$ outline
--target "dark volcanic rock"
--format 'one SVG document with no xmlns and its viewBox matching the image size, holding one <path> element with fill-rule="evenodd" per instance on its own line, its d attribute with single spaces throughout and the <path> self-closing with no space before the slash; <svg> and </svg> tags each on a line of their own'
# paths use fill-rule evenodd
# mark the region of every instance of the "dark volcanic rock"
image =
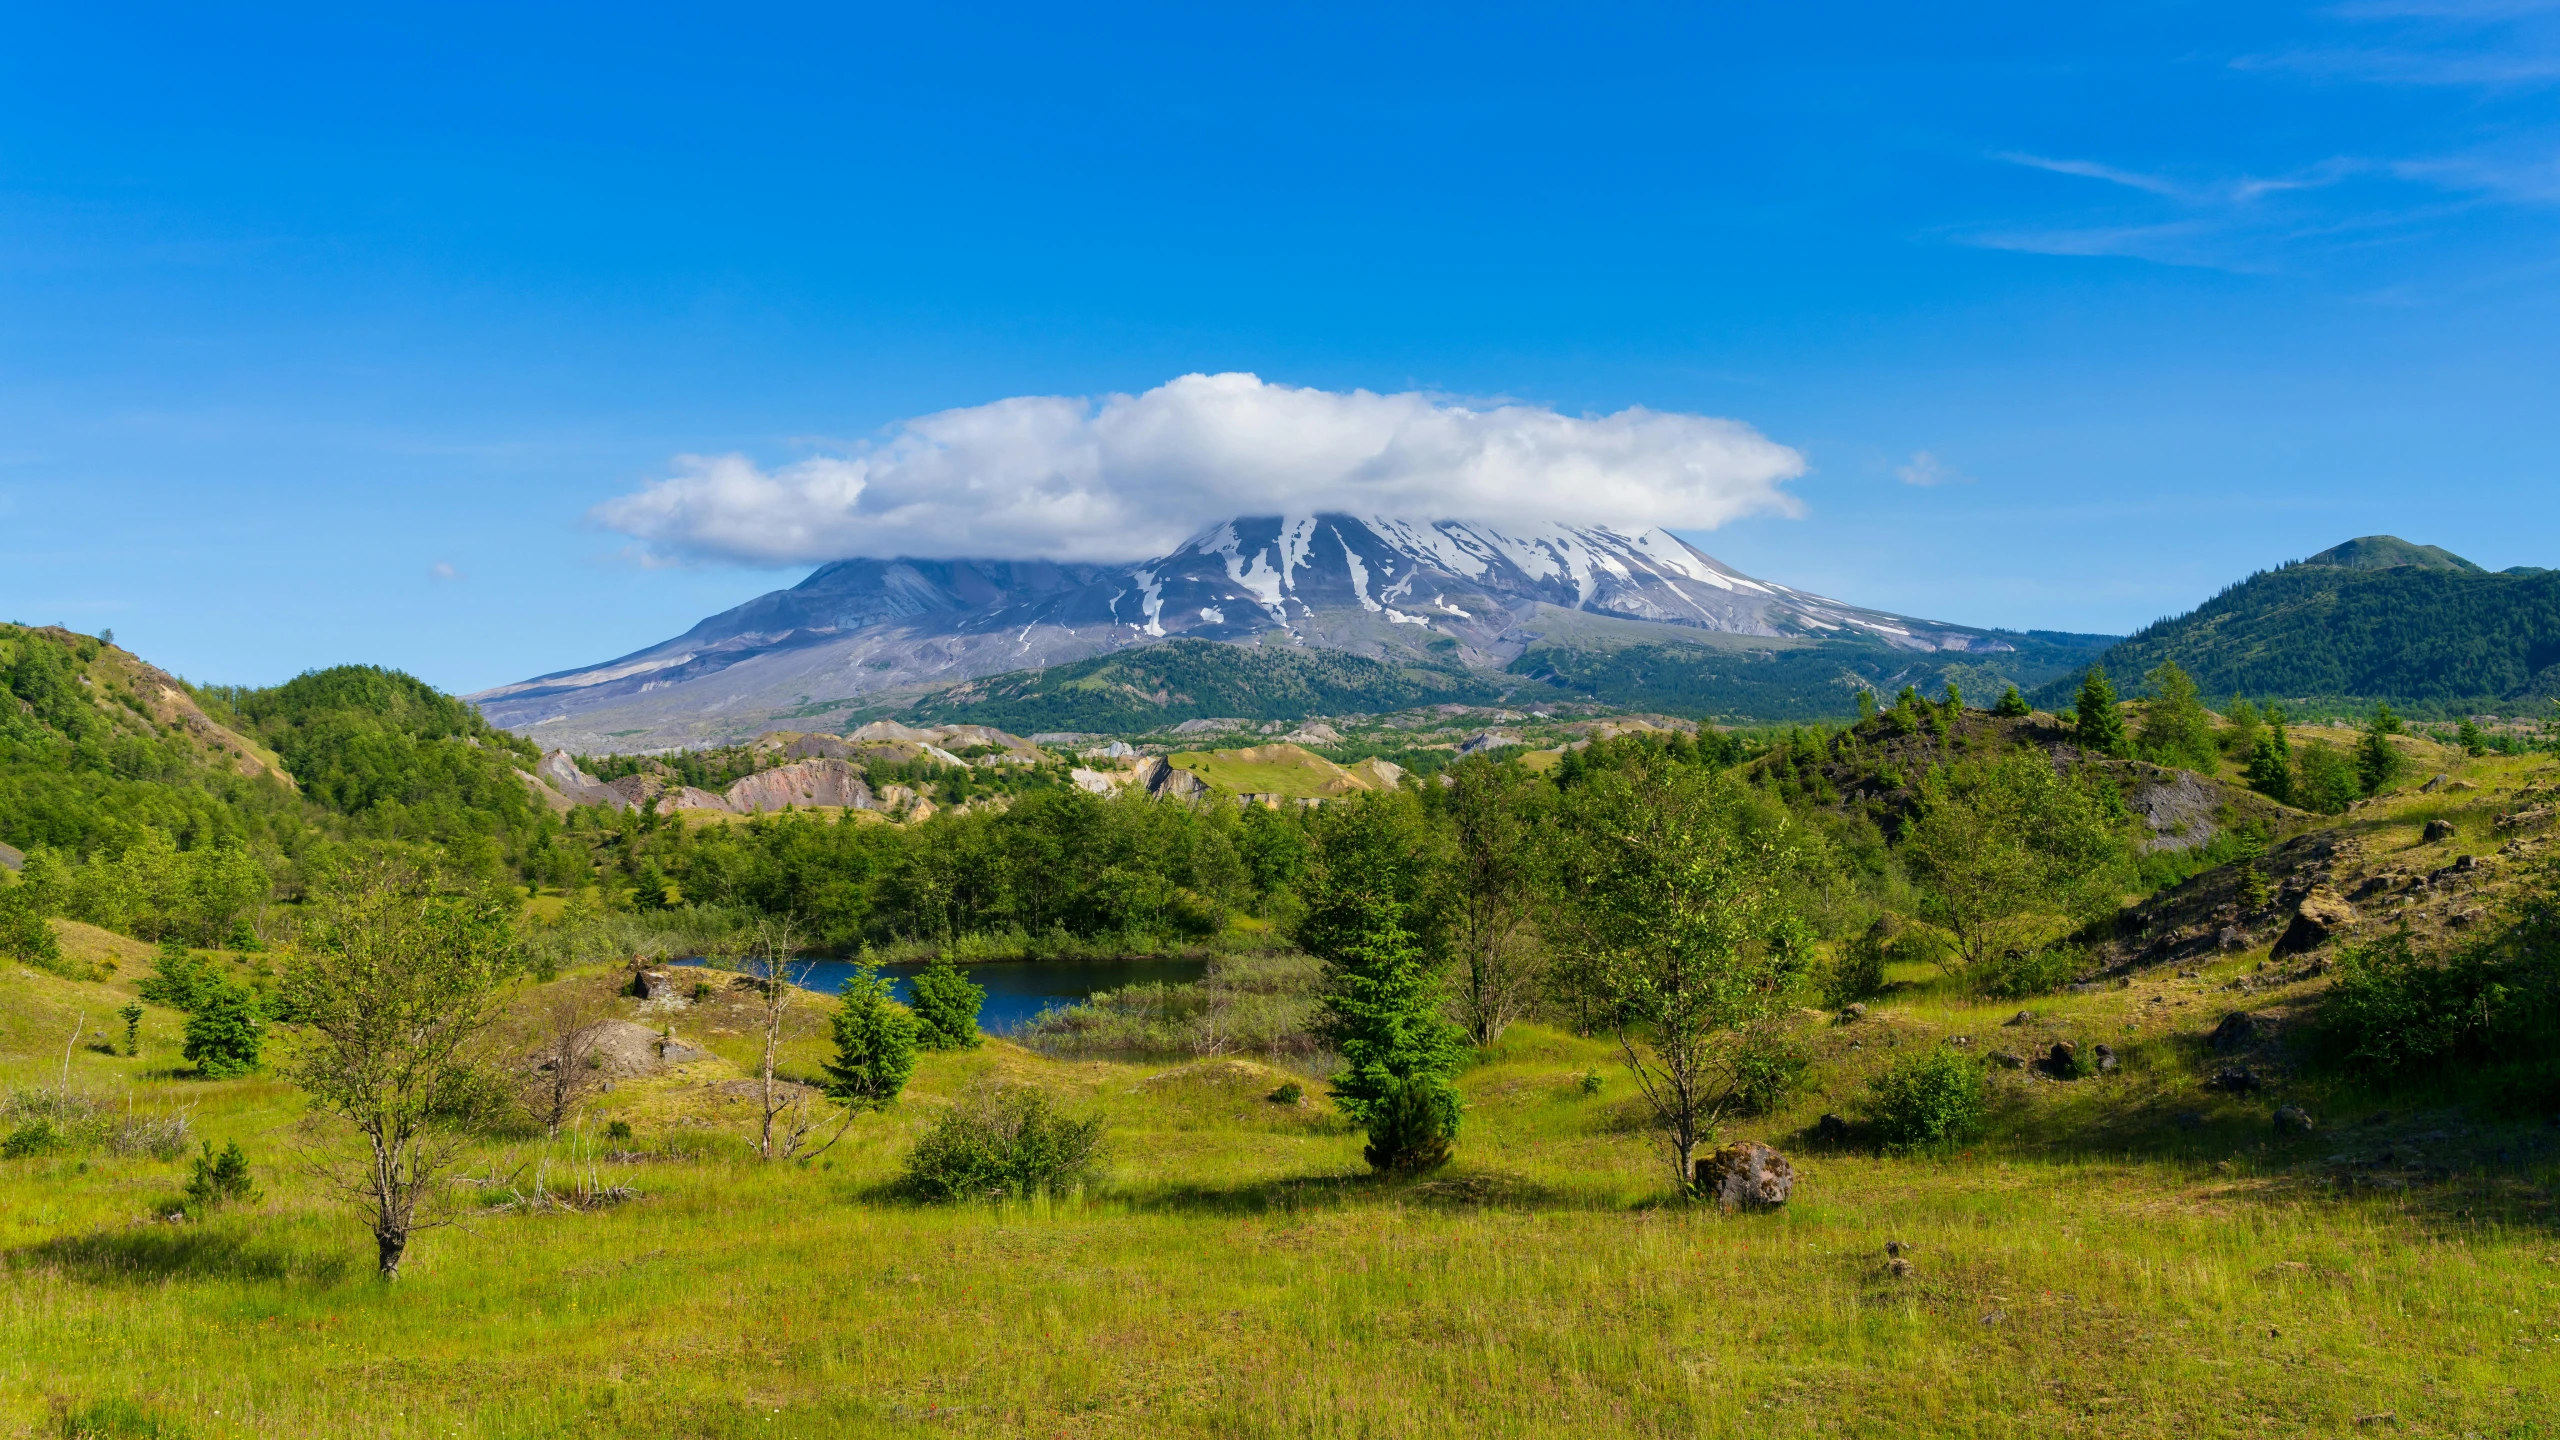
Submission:
<svg viewBox="0 0 2560 1440">
<path fill-rule="evenodd" d="M 2216 1053 L 2229 1054 L 2248 1047 L 2261 1038 L 2265 1028 L 2259 1018 L 2243 1011 L 2235 1011 L 2226 1015 L 2209 1036 L 2209 1044 Z"/>
</svg>

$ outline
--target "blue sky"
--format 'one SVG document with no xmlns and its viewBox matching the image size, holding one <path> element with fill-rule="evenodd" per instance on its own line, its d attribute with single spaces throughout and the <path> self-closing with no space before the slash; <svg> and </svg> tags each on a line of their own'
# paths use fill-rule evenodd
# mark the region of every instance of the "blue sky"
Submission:
<svg viewBox="0 0 2560 1440">
<path fill-rule="evenodd" d="M 0 617 L 100 630 L 195 679 L 270 683 L 311 665 L 376 660 L 463 691 L 624 653 L 803 572 L 717 563 L 645 564 L 588 513 L 706 453 L 773 466 L 848 450 L 908 417 L 1015 396 L 1138 393 L 1190 372 L 1247 371 L 1287 385 L 1505 398 L 1579 415 L 1641 407 L 1735 418 L 1803 455 L 1799 516 L 1746 518 L 1690 538 L 1745 570 L 1863 603 L 1975 624 L 2119 631 L 2188 607 L 2247 571 L 2373 531 L 2446 545 L 2491 566 L 2560 563 L 2560 7 L 2523 0 L 2311 6 L 1701 7 L 980 8 L 610 9 L 58 7 L 16 15 L 0 55 Z"/>
</svg>

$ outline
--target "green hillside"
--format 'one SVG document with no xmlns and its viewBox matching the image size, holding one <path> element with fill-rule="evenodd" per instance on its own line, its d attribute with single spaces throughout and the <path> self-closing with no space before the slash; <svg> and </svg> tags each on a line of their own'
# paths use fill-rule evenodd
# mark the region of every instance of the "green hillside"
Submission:
<svg viewBox="0 0 2560 1440">
<path fill-rule="evenodd" d="M 2422 715 L 2543 711 L 2560 691 L 2560 573 L 2523 569 L 2494 574 L 2447 552 L 2386 537 L 2360 539 L 2240 582 L 2189 613 L 2150 625 L 2097 658 L 2112 675 L 2128 680 L 2172 659 L 2189 672 L 2208 696 L 2241 693 L 2296 701 L 2358 703 L 2384 699 Z M 2036 698 L 2048 705 L 2068 704 L 2075 676 L 2048 684 Z"/>
<path fill-rule="evenodd" d="M 892 713 L 936 723 L 980 723 L 1018 732 L 1049 730 L 1137 732 L 1211 716 L 1284 721 L 1319 714 L 1376 713 L 1436 703 L 1491 704 L 1518 690 L 1547 690 L 1534 682 L 1482 676 L 1453 665 L 1384 662 L 1336 650 L 1176 639 L 1064 665 L 981 678 L 936 691 L 903 707 L 857 712 L 852 719 Z"/>
<path fill-rule="evenodd" d="M 1753 643 L 1656 642 L 1607 647 L 1544 644 L 1532 647 L 1508 668 L 1514 674 L 1613 706 L 1740 722 L 1780 722 L 1839 718 L 1854 713 L 1860 691 L 1889 695 L 1908 683 L 1938 694 L 1950 683 L 1986 702 L 2011 683 L 2029 689 L 2056 677 L 2077 675 L 2115 637 L 2046 632 L 2001 635 L 2011 650 L 1985 653 L 1917 652 L 1848 640 L 1763 648 Z"/>
<path fill-rule="evenodd" d="M 488 727 L 471 708 L 402 673 L 366 666 L 336 667 L 266 689 L 195 687 L 108 643 L 54 627 L 0 626 L 0 843 L 20 853 L 49 913 L 155 939 L 173 935 L 204 944 L 254 942 L 271 899 L 289 899 L 355 848 L 436 846 L 454 870 L 489 880 L 542 869 L 565 826 L 539 809 L 516 770 L 539 757 L 531 744 Z"/>
</svg>

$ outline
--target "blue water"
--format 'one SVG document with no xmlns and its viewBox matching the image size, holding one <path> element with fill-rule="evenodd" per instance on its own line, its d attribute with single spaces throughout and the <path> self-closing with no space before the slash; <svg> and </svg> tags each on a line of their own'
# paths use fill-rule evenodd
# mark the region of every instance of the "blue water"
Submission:
<svg viewBox="0 0 2560 1440">
<path fill-rule="evenodd" d="M 979 1016 L 980 1030 L 995 1034 L 1011 1033 L 1048 1008 L 1076 1003 L 1096 993 L 1142 983 L 1184 984 L 1200 980 L 1206 972 L 1205 960 L 1134 958 L 1103 961 L 1055 961 L 995 963 L 961 967 L 970 980 L 987 991 Z M 788 972 L 810 991 L 839 994 L 855 971 L 853 963 L 839 960 L 796 961 Z M 909 1000 L 908 978 L 925 967 L 921 962 L 879 966 L 900 1002 Z M 678 964 L 700 965 L 700 960 L 685 960 Z"/>
</svg>

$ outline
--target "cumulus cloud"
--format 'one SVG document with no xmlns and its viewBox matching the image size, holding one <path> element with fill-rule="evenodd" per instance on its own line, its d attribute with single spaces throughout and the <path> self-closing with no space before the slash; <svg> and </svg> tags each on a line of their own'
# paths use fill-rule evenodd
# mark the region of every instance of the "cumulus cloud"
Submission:
<svg viewBox="0 0 2560 1440">
<path fill-rule="evenodd" d="M 1904 484 L 1917 487 L 1931 487 L 1966 478 L 1926 450 L 1914 452 L 1906 463 L 1897 467 L 1893 473 Z"/>
<path fill-rule="evenodd" d="M 1518 404 L 1469 405 L 1422 393 L 1335 392 L 1274 384 L 1239 373 L 1184 376 L 1140 395 L 1021 397 L 910 419 L 856 452 L 765 468 L 739 455 L 679 457 L 675 473 L 594 508 L 593 521 L 639 540 L 644 555 L 773 565 L 890 556 L 1133 560 L 1170 549 L 1206 524 L 1237 515 L 1342 511 L 1409 518 L 1712 528 L 1740 515 L 1796 511 L 1782 484 L 1804 472 L 1803 457 L 1739 421 L 1637 408 L 1583 418 Z"/>
</svg>

